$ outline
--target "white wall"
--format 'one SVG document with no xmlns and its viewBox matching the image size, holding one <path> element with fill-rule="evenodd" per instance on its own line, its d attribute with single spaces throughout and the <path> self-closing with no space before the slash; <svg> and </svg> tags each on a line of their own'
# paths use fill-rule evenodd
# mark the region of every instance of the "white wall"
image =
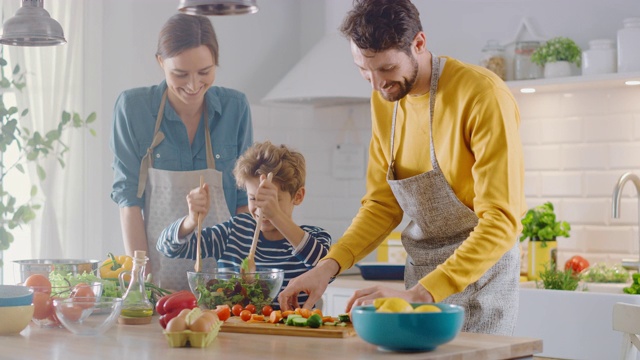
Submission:
<svg viewBox="0 0 640 360">
<path fill-rule="evenodd" d="M 527 165 L 527 197 L 531 206 L 549 199 L 558 205 L 560 218 L 571 222 L 574 227 L 571 239 L 560 241 L 561 256 L 575 252 L 585 254 L 594 260 L 616 259 L 638 251 L 633 193 L 628 190 L 623 206 L 623 220 L 614 223 L 608 217 L 610 192 L 617 176 L 625 170 L 640 172 L 640 123 L 636 92 L 615 94 L 585 93 L 568 100 L 560 94 L 518 99 L 522 108 L 522 127 Z M 267 107 L 260 104 L 260 99 L 325 32 L 324 23 L 318 14 L 324 14 L 323 2 L 316 0 L 261 0 L 259 13 L 248 16 L 212 18 L 221 44 L 221 66 L 216 84 L 241 90 L 249 96 L 252 106 L 256 140 L 269 139 L 295 146 L 307 156 L 309 170 L 308 197 L 296 212 L 296 221 L 326 227 L 336 239 L 348 225 L 364 192 L 364 179 L 338 180 L 331 177 L 331 151 L 344 133 L 342 128 L 351 110 L 363 147 L 369 142 L 369 113 L 366 105 L 316 109 Z M 426 32 L 429 46 L 435 53 L 453 56 L 469 62 L 476 62 L 487 39 L 495 38 L 505 42 L 513 38 L 523 16 L 530 17 L 538 32 L 547 37 L 560 35 L 574 38 L 584 48 L 588 40 L 603 37 L 614 39 L 624 17 L 640 16 L 640 3 L 636 0 L 454 0 L 448 1 L 416 0 Z M 178 0 L 99 1 L 101 21 L 100 42 L 92 45 L 101 55 L 100 64 L 93 70 L 99 75 L 94 88 L 87 88 L 98 98 L 101 126 L 98 140 L 100 157 L 98 171 L 87 176 L 96 184 L 91 194 L 93 207 L 100 218 L 92 221 L 101 231 L 95 235 L 96 249 L 88 256 L 101 258 L 108 251 L 122 251 L 117 207 L 109 198 L 112 175 L 110 167 L 111 157 L 107 144 L 110 128 L 112 106 L 118 93 L 126 88 L 156 84 L 163 77 L 153 58 L 159 27 L 176 9 Z M 574 129 L 579 129 L 580 137 L 572 137 Z M 605 116 L 609 110 L 615 111 L 614 117 Z M 562 156 L 554 156 L 556 149 Z"/>
</svg>

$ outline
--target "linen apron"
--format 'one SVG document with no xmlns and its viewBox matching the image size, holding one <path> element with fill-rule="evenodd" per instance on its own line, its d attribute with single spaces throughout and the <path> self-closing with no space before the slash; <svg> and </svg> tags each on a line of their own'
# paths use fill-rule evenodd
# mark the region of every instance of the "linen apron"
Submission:
<svg viewBox="0 0 640 360">
<path fill-rule="evenodd" d="M 430 153 L 433 170 L 402 180 L 395 180 L 393 152 L 395 129 L 398 101 L 395 106 L 392 123 L 391 144 L 391 159 L 387 175 L 387 180 L 400 206 L 411 221 L 403 231 L 401 238 L 408 255 L 405 270 L 405 285 L 407 289 L 416 285 L 418 281 L 445 262 L 471 233 L 478 222 L 476 214 L 458 199 L 439 166 L 435 152 L 433 137 L 433 118 L 438 82 L 441 69 L 440 59 L 432 55 L 432 74 L 430 90 Z M 516 323 L 518 307 L 519 253 L 517 243 L 505 255 L 477 281 L 471 284 L 463 291 L 448 297 L 441 302 L 461 305 L 465 310 L 465 319 L 462 331 L 470 332 L 512 335 Z"/>
<path fill-rule="evenodd" d="M 138 196 L 145 194 L 144 220 L 147 239 L 149 260 L 151 264 L 153 281 L 159 286 L 167 289 L 180 290 L 189 289 L 187 278 L 187 271 L 194 271 L 195 260 L 171 258 L 166 257 L 156 249 L 158 238 L 163 229 L 178 219 L 188 214 L 188 206 L 185 199 L 187 194 L 193 189 L 199 186 L 201 174 L 209 187 L 210 199 L 210 210 L 202 222 L 203 226 L 217 224 L 229 220 L 230 216 L 224 195 L 223 187 L 222 172 L 216 170 L 213 154 L 207 112 L 206 101 L 203 116 L 205 127 L 205 133 L 207 168 L 202 170 L 184 171 L 173 171 L 153 169 L 153 149 L 163 141 L 165 135 L 159 130 L 163 117 L 167 93 L 165 89 L 158 113 L 152 143 L 142 161 L 140 169 Z M 202 260 L 202 271 L 216 268 L 216 262 L 214 258 L 207 258 Z"/>
</svg>

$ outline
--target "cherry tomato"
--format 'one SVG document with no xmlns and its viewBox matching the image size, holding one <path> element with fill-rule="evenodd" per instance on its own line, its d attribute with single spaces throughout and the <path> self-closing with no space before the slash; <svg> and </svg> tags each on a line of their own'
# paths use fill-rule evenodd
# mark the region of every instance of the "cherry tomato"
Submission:
<svg viewBox="0 0 640 360">
<path fill-rule="evenodd" d="M 589 262 L 584 258 L 576 255 L 576 256 L 571 257 L 565 264 L 565 270 L 571 269 L 574 276 L 578 274 L 590 266 Z"/>
<path fill-rule="evenodd" d="M 247 321 L 251 319 L 252 313 L 248 310 L 244 309 L 246 310 L 242 310 L 242 313 L 241 311 L 240 316 L 241 320 L 246 322 Z"/>
<path fill-rule="evenodd" d="M 231 313 L 231 311 L 228 305 L 219 305 L 217 306 L 216 307 L 216 312 L 218 316 L 218 317 L 221 321 L 225 321 L 230 317 Z"/>
<path fill-rule="evenodd" d="M 240 316 L 240 312 L 241 314 L 242 310 L 244 310 L 241 304 L 236 304 L 232 307 L 231 311 L 234 316 Z"/>
<path fill-rule="evenodd" d="M 256 306 L 252 304 L 249 304 L 243 309 L 248 310 L 253 314 L 256 313 Z"/>
<path fill-rule="evenodd" d="M 261 310 L 261 314 L 265 316 L 265 317 L 269 317 L 273 310 L 273 308 L 269 305 L 265 305 Z"/>
</svg>

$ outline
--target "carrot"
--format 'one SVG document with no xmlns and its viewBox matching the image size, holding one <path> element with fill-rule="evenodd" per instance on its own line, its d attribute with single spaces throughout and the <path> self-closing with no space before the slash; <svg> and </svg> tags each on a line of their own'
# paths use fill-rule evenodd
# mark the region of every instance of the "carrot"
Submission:
<svg viewBox="0 0 640 360">
<path fill-rule="evenodd" d="M 300 313 L 299 313 L 303 318 L 307 318 L 308 319 L 312 314 L 311 310 L 303 308 L 301 310 L 300 308 Z"/>
<path fill-rule="evenodd" d="M 295 311 L 289 310 L 285 311 L 284 310 L 281 314 L 282 318 L 286 318 L 290 315 L 295 313 Z"/>
<path fill-rule="evenodd" d="M 250 320 L 250 321 L 261 322 L 265 322 L 265 319 L 263 315 L 253 314 L 252 313 Z"/>
<path fill-rule="evenodd" d="M 334 322 L 337 320 L 331 316 L 323 316 L 322 318 L 322 322 L 324 323 L 329 322 Z"/>
<path fill-rule="evenodd" d="M 274 324 L 279 323 L 282 318 L 282 315 L 280 310 L 276 310 L 271 313 L 269 317 L 269 322 Z"/>
<path fill-rule="evenodd" d="M 317 308 L 312 310 L 312 314 L 317 314 L 321 316 L 319 317 L 323 317 L 323 314 L 321 310 Z"/>
</svg>

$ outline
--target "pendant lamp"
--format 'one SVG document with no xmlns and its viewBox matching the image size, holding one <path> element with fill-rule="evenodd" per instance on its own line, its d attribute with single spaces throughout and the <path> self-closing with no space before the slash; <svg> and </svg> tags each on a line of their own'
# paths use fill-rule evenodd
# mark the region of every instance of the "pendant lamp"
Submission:
<svg viewBox="0 0 640 360">
<path fill-rule="evenodd" d="M 49 13 L 43 7 L 43 0 L 22 0 L 22 4 L 21 8 L 17 10 L 16 15 L 4 22 L 0 39 L 0 44 L 19 46 L 44 46 L 61 45 L 66 43 L 62 27 L 55 19 L 51 18 Z"/>
<path fill-rule="evenodd" d="M 229 15 L 252 14 L 258 11 L 256 0 L 180 0 L 178 8 L 179 11 L 190 15 L 203 15 L 207 16 L 212 15 Z"/>
</svg>

